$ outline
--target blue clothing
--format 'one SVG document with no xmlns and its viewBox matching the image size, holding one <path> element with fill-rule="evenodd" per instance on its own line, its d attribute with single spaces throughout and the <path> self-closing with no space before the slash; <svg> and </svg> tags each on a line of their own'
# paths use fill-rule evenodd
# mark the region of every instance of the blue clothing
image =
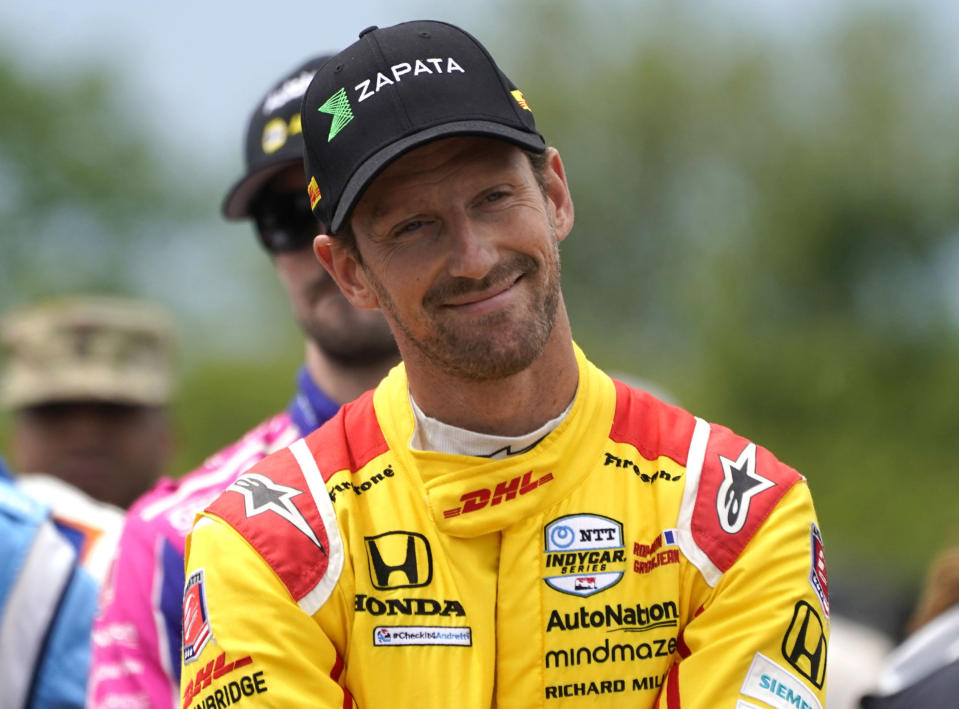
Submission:
<svg viewBox="0 0 959 709">
<path fill-rule="evenodd" d="M 90 660 L 90 643 L 93 618 L 97 602 L 97 587 L 93 578 L 77 565 L 77 556 L 73 545 L 58 532 L 46 507 L 20 490 L 0 462 L 0 687 L 3 693 L 3 707 L 15 709 L 66 709 L 83 707 Z"/>
<path fill-rule="evenodd" d="M 310 433 L 335 414 L 340 409 L 340 404 L 330 399 L 313 381 L 305 365 L 300 368 L 296 378 L 297 386 L 297 392 L 288 408 L 288 413 L 300 432 L 304 436 Z"/>
</svg>

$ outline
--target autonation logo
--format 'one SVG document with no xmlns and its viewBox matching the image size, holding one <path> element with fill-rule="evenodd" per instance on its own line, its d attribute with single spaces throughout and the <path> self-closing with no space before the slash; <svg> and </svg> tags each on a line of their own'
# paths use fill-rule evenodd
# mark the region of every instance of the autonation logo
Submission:
<svg viewBox="0 0 959 709">
<path fill-rule="evenodd" d="M 471 646 L 471 627 L 420 626 L 377 626 L 374 630 L 374 646 L 400 646 L 423 645 L 456 646 Z"/>
</svg>

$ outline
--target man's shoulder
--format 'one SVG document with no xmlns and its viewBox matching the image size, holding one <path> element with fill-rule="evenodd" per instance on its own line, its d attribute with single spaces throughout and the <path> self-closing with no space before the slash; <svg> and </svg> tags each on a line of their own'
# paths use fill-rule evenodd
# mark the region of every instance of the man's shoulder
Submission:
<svg viewBox="0 0 959 709">
<path fill-rule="evenodd" d="M 342 565 L 343 552 L 334 510 L 325 481 L 338 470 L 357 470 L 385 448 L 386 444 L 375 417 L 372 391 L 339 409 L 337 414 L 311 434 L 262 459 L 237 478 L 206 508 L 205 513 L 221 520 L 238 532 L 282 580 L 295 600 L 308 612 L 313 612 L 325 598 Z"/>
<path fill-rule="evenodd" d="M 387 450 L 388 446 L 377 418 L 374 407 L 374 391 L 368 391 L 357 399 L 341 407 L 335 416 L 305 438 L 306 443 L 325 481 L 334 473 L 343 470 L 356 473 L 373 458 Z"/>
<path fill-rule="evenodd" d="M 50 507 L 52 518 L 58 530 L 75 548 L 83 565 L 99 583 L 103 582 L 118 543 L 124 518 L 124 511 L 118 507 L 93 498 L 78 488 L 56 477 L 42 474 L 23 475 L 19 480 L 21 487 L 36 499 L 41 500 Z"/>
<path fill-rule="evenodd" d="M 192 523 L 193 516 L 204 508 L 242 473 L 270 454 L 287 446 L 299 436 L 299 432 L 286 412 L 281 412 L 265 420 L 246 433 L 243 437 L 209 457 L 197 468 L 179 478 L 163 478 L 131 506 L 127 517 L 142 524 L 169 524 L 185 533 Z"/>
<path fill-rule="evenodd" d="M 38 501 L 25 492 L 15 481 L 7 479 L 0 479 L 0 518 L 6 527 L 14 525 L 36 527 L 49 515 L 49 508 Z"/>
<path fill-rule="evenodd" d="M 234 529 L 276 573 L 297 603 L 311 614 L 326 598 L 333 582 L 324 582 L 331 570 L 336 578 L 342 565 L 343 552 L 334 511 L 315 459 L 305 440 L 300 438 L 287 448 L 266 457 L 237 478 L 204 510 L 204 514 L 219 519 Z M 316 601 L 319 588 L 327 589 L 320 600 Z"/>
<path fill-rule="evenodd" d="M 654 460 L 664 455 L 681 465 L 685 465 L 692 437 L 696 424 L 696 417 L 679 407 L 663 400 L 646 391 L 613 379 L 616 390 L 616 406 L 610 433 L 611 440 L 632 445 L 646 460 Z"/>
<path fill-rule="evenodd" d="M 677 528 L 683 532 L 708 569 L 707 576 L 718 577 L 731 566 L 789 490 L 804 478 L 794 469 L 778 460 L 769 450 L 736 433 L 728 427 L 707 421 L 638 389 L 616 382 L 617 405 L 610 437 L 613 441 L 629 443 L 648 461 L 665 456 L 685 467 L 686 482 L 678 513 Z"/>
<path fill-rule="evenodd" d="M 687 530 L 696 546 L 708 557 L 712 567 L 706 575 L 716 577 L 726 572 L 736 561 L 793 487 L 806 479 L 799 473 L 778 459 L 767 449 L 721 425 L 698 420 L 691 442 L 687 466 L 687 485 L 680 514 L 680 527 Z M 809 523 L 815 520 L 811 517 L 800 525 L 808 537 Z"/>
</svg>

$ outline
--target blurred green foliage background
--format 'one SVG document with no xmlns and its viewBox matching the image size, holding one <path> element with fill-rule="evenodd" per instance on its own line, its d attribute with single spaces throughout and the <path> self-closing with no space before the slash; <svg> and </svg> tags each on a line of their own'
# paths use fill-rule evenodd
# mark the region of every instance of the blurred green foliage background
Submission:
<svg viewBox="0 0 959 709">
<path fill-rule="evenodd" d="M 854 4 L 794 33 L 768 35 L 753 25 L 724 22 L 720 12 L 684 2 L 617 3 L 615 21 L 598 22 L 592 4 L 561 0 L 502 4 L 470 25 L 524 92 L 546 137 L 564 156 L 577 212 L 574 233 L 563 245 L 565 291 L 577 339 L 598 365 L 651 381 L 697 415 L 725 424 L 767 447 L 809 477 L 835 572 L 868 566 L 894 583 L 915 584 L 935 551 L 959 540 L 959 492 L 954 465 L 959 421 L 959 95 L 954 55 L 930 38 L 930 19 L 901 4 Z M 97 290 L 138 294 L 167 304 L 182 324 L 183 378 L 175 413 L 182 443 L 172 474 L 182 473 L 287 402 L 302 344 L 277 284 L 247 225 L 224 225 L 216 211 L 232 173 L 217 181 L 151 149 L 150 135 L 124 115 L 110 68 L 86 64 L 39 82 L 22 76 L 0 46 L 0 244 L 0 301 L 5 307 L 51 294 Z"/>
</svg>

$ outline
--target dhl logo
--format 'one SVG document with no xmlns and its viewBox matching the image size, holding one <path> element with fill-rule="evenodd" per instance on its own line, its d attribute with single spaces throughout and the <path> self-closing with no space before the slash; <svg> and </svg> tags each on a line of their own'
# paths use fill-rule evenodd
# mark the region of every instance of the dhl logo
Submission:
<svg viewBox="0 0 959 709">
<path fill-rule="evenodd" d="M 498 483 L 494 489 L 479 489 L 463 494 L 460 499 L 462 506 L 444 510 L 444 517 L 449 518 L 483 509 L 488 506 L 494 506 L 513 499 L 520 495 L 524 495 L 529 493 L 552 480 L 554 475 L 550 472 L 545 474 L 536 480 L 532 480 L 532 470 L 522 476 Z"/>
<path fill-rule="evenodd" d="M 194 698 L 204 689 L 208 687 L 213 679 L 217 679 L 235 670 L 252 663 L 252 657 L 248 655 L 233 662 L 226 663 L 226 653 L 224 652 L 197 671 L 195 676 L 187 685 L 183 697 L 183 709 L 187 709 Z"/>
</svg>

